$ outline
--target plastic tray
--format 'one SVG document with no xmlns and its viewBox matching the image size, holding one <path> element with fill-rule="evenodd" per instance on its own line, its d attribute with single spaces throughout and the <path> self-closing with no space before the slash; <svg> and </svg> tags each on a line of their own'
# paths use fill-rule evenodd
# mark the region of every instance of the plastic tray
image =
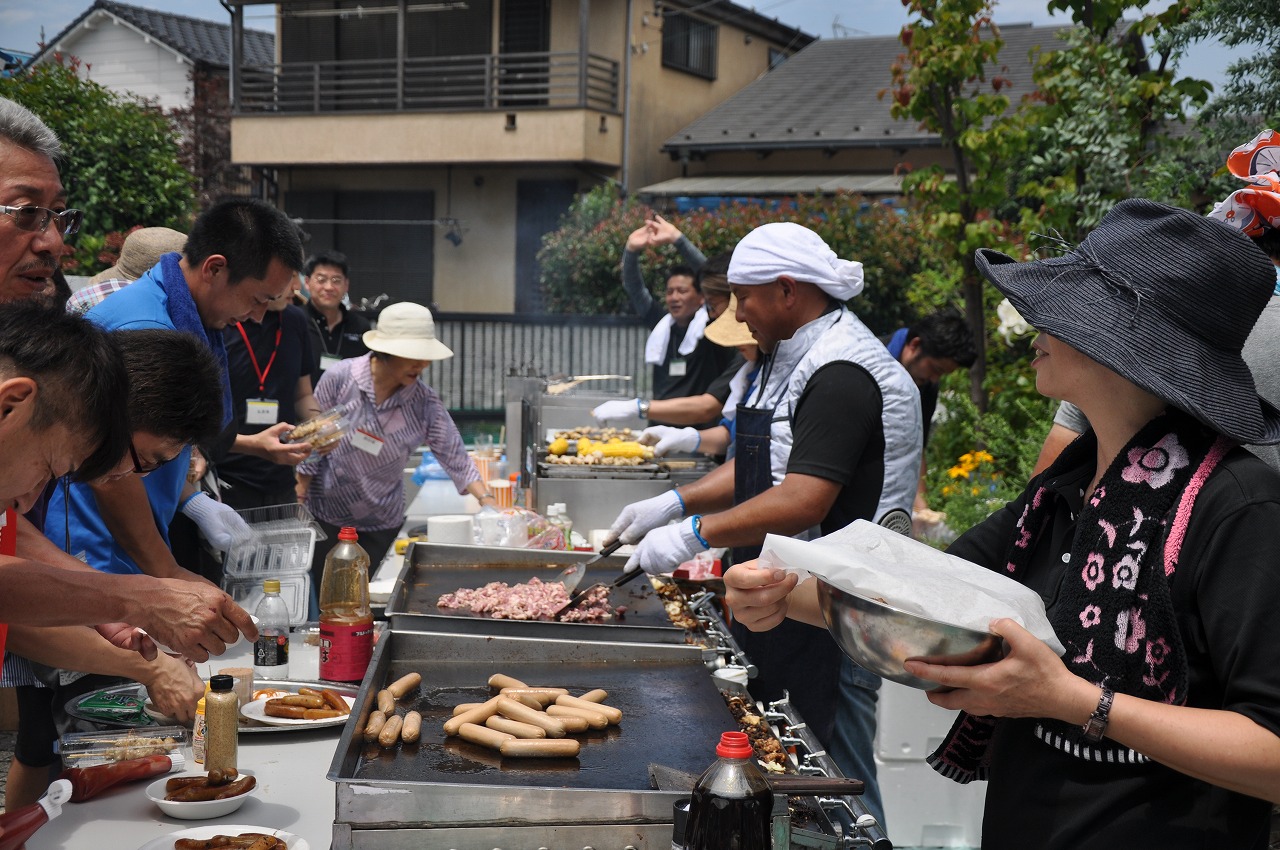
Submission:
<svg viewBox="0 0 1280 850">
<path fill-rule="evenodd" d="M 238 512 L 255 533 L 253 539 L 232 547 L 224 556 L 224 575 L 235 578 L 280 578 L 309 571 L 315 544 L 326 537 L 304 505 L 290 504 L 243 510 Z"/>
<path fill-rule="evenodd" d="M 72 733 L 62 735 L 57 743 L 56 750 L 62 759 L 64 767 L 83 767 L 135 758 L 158 753 L 181 752 L 190 746 L 190 730 L 180 726 L 131 728 L 126 731 L 111 731 Z M 141 690 L 140 686 L 132 685 L 133 688 Z"/>
<path fill-rule="evenodd" d="M 268 576 L 279 580 L 281 597 L 285 602 L 289 612 L 291 626 L 298 626 L 307 621 L 309 606 L 311 580 L 308 570 L 302 572 L 275 574 Z M 264 595 L 262 577 L 239 577 L 225 576 L 222 583 L 223 589 L 231 596 L 233 600 L 247 611 L 253 612 Z M 305 567 L 309 569 L 309 559 Z"/>
</svg>

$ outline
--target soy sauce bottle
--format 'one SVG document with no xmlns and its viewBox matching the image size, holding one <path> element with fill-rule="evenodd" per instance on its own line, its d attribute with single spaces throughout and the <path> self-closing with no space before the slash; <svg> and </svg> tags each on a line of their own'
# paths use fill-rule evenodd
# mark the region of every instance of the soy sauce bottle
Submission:
<svg viewBox="0 0 1280 850">
<path fill-rule="evenodd" d="M 770 850 L 773 795 L 767 780 L 756 764 L 753 751 L 745 732 L 724 732 L 716 749 L 718 760 L 704 772 L 695 785 L 692 793 L 686 839 L 687 850 Z"/>
</svg>

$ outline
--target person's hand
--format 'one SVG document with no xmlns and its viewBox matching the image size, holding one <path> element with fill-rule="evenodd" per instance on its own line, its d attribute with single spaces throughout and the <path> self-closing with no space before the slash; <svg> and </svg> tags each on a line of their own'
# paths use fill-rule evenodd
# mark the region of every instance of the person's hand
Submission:
<svg viewBox="0 0 1280 850">
<path fill-rule="evenodd" d="M 286 443 L 281 440 L 282 435 L 292 430 L 295 426 L 286 422 L 280 422 L 250 437 L 249 442 L 259 456 L 276 464 L 295 466 L 305 460 L 312 453 L 312 446 L 307 442 Z"/>
<path fill-rule="evenodd" d="M 643 251 L 650 246 L 652 235 L 651 225 L 647 222 L 635 230 L 629 235 L 625 246 L 627 251 L 632 252 L 639 252 Z"/>
<path fill-rule="evenodd" d="M 1006 657 L 996 662 L 971 666 L 944 665 L 927 663 L 918 659 L 907 659 L 904 666 L 910 674 L 939 684 L 948 690 L 927 692 L 929 701 L 943 708 L 966 711 L 977 716 L 1057 718 L 1074 722 L 1079 718 L 1070 716 L 1081 712 L 1086 719 L 1098 701 L 1098 688 L 1070 672 L 1053 650 L 1012 619 L 1000 618 L 990 624 L 990 631 L 1005 638 Z"/>
<path fill-rule="evenodd" d="M 144 586 L 142 581 L 151 577 L 129 576 L 128 580 L 140 585 L 134 604 L 135 610 L 129 612 L 128 620 L 137 623 L 161 644 L 196 662 L 206 661 L 211 655 L 221 655 L 229 644 L 235 642 L 241 634 L 249 640 L 256 640 L 258 631 L 249 614 L 225 592 L 207 582 L 176 579 L 153 579 Z"/>
<path fill-rule="evenodd" d="M 197 447 L 193 447 L 190 454 L 189 467 L 187 478 L 187 482 L 194 483 L 202 479 L 205 475 L 208 469 L 208 463 L 201 450 Z"/>
<path fill-rule="evenodd" d="M 153 661 L 157 656 L 158 650 L 155 641 L 143 630 L 125 623 L 111 623 L 94 626 L 95 630 L 110 643 L 119 648 L 139 653 L 146 661 Z"/>
<path fill-rule="evenodd" d="M 670 572 L 686 561 L 690 560 L 694 555 L 708 549 L 698 539 L 693 529 L 694 518 L 690 517 L 678 524 L 656 528 L 647 533 L 626 563 L 626 570 L 640 568 L 652 576 Z"/>
<path fill-rule="evenodd" d="M 638 418 L 639 414 L 639 398 L 606 401 L 592 409 L 591 414 L 601 426 L 606 426 L 615 421 Z"/>
<path fill-rule="evenodd" d="M 224 552 L 253 538 L 253 531 L 234 509 L 200 492 L 188 500 L 182 507 L 182 513 L 189 517 L 198 527 L 204 537 L 214 549 Z"/>
<path fill-rule="evenodd" d="M 185 659 L 173 657 L 167 654 L 160 654 L 153 663 L 147 675 L 141 680 L 156 711 L 174 718 L 183 724 L 191 723 L 194 718 L 198 700 L 204 695 L 204 683 L 192 664 Z"/>
<path fill-rule="evenodd" d="M 689 427 L 652 426 L 644 429 L 639 438 L 640 443 L 654 447 L 654 454 L 658 456 L 664 456 L 670 453 L 678 453 L 691 454 L 696 452 L 700 446 L 701 437 L 696 428 Z"/>
<path fill-rule="evenodd" d="M 674 225 L 664 219 L 660 216 L 655 214 L 654 218 L 650 222 L 650 244 L 656 246 L 674 244 L 682 235 L 681 231 Z"/>
<path fill-rule="evenodd" d="M 752 631 L 766 631 L 779 625 L 786 617 L 789 604 L 789 595 L 799 582 L 799 576 L 774 568 L 759 568 L 757 559 L 731 566 L 723 575 L 726 588 L 726 600 L 736 620 Z"/>
<path fill-rule="evenodd" d="M 684 513 L 684 505 L 674 489 L 658 496 L 628 505 L 624 508 L 612 525 L 605 541 L 606 545 L 620 539 L 625 544 L 635 544 L 651 530 L 667 524 L 670 520 L 682 517 Z"/>
</svg>

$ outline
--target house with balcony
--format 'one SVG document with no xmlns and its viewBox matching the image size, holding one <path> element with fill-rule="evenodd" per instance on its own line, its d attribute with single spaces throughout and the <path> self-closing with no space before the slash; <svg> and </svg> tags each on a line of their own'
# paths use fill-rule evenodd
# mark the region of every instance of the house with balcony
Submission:
<svg viewBox="0 0 1280 850">
<path fill-rule="evenodd" d="M 232 16 L 232 161 L 274 170 L 279 203 L 310 234 L 308 249 L 336 248 L 350 257 L 353 294 L 423 302 L 447 312 L 528 313 L 539 311 L 536 255 L 543 235 L 554 228 L 575 194 L 603 181 L 616 181 L 627 190 L 680 175 L 680 164 L 661 152 L 663 141 L 812 42 L 812 36 L 725 0 L 279 0 L 270 6 L 253 0 L 227 0 Z M 246 14 L 259 18 L 265 10 L 276 18 L 276 54 L 273 62 L 255 62 L 244 48 Z"/>
</svg>

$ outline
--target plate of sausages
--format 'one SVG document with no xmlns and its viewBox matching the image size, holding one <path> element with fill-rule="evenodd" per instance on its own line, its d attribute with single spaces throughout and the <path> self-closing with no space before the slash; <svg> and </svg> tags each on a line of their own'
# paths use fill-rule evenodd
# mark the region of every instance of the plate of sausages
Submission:
<svg viewBox="0 0 1280 850">
<path fill-rule="evenodd" d="M 250 720 L 271 726 L 320 728 L 345 724 L 354 700 L 331 689 L 308 688 L 304 687 L 295 692 L 282 696 L 271 696 L 250 702 L 241 707 L 240 714 Z"/>
<path fill-rule="evenodd" d="M 310 850 L 310 845 L 305 839 L 290 832 L 258 826 L 231 824 L 219 824 L 187 829 L 156 838 L 143 845 L 138 850 L 234 850 L 249 850 Z"/>
</svg>

